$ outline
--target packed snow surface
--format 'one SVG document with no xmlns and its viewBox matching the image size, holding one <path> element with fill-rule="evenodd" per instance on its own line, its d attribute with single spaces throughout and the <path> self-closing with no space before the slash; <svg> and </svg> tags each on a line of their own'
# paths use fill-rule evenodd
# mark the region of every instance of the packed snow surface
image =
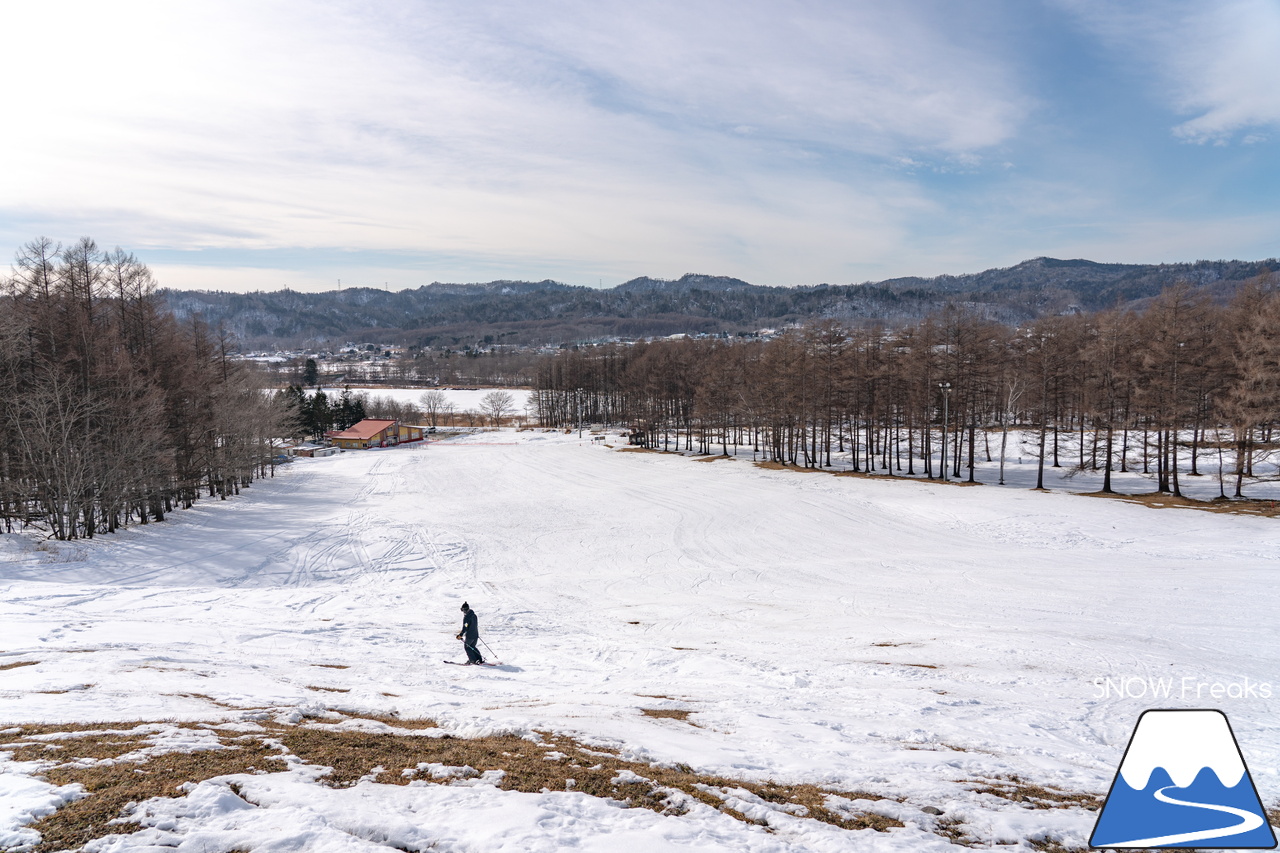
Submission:
<svg viewBox="0 0 1280 853">
<path fill-rule="evenodd" d="M 528 794 L 499 790 L 490 779 L 420 773 L 410 787 L 365 782 L 348 789 L 325 789 L 306 765 L 240 779 L 243 798 L 223 781 L 201 782 L 182 797 L 152 801 L 100 849 L 301 850 L 427 849 L 450 850 L 940 850 L 951 846 L 936 822 L 951 819 L 981 844 L 1023 846 L 1034 838 L 1084 845 L 1095 815 L 1079 808 L 1034 809 L 975 790 L 983 780 L 1011 777 L 1072 792 L 1105 795 L 1139 713 L 1149 707 L 1222 708 L 1230 720 L 1264 804 L 1280 797 L 1279 594 L 1280 523 L 1272 519 L 1137 505 L 1070 494 L 762 469 L 745 460 L 702 461 L 674 454 L 632 453 L 574 433 L 499 431 L 390 450 L 299 460 L 229 501 L 207 500 L 166 520 L 88 541 L 57 543 L 30 535 L 0 535 L 0 664 L 37 663 L 0 670 L 0 726 L 44 721 L 241 720 L 235 708 L 266 707 L 300 721 L 320 708 L 434 718 L 454 736 L 552 729 L 647 762 L 679 763 L 732 778 L 812 784 L 891 797 L 856 804 L 903 820 L 903 829 L 852 832 L 773 810 L 767 830 L 700 805 L 682 816 L 666 816 L 569 791 Z M 33 841 L 26 823 L 81 793 L 44 784 L 31 764 L 0 763 L 0 846 Z M 457 668 L 461 601 L 476 608 L 495 668 Z M 688 710 L 689 722 L 644 716 L 641 708 Z M 737 809 L 767 808 L 744 791 Z"/>
</svg>

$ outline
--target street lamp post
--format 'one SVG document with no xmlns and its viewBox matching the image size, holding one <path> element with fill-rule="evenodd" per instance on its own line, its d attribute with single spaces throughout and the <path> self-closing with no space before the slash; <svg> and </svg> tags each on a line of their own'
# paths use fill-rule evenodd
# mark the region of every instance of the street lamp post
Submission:
<svg viewBox="0 0 1280 853">
<path fill-rule="evenodd" d="M 947 463 L 947 424 L 949 417 L 949 395 L 952 385 L 948 382 L 941 382 L 938 387 L 942 390 L 944 401 L 944 414 L 942 428 L 941 469 L 943 482 L 948 480 Z"/>
</svg>

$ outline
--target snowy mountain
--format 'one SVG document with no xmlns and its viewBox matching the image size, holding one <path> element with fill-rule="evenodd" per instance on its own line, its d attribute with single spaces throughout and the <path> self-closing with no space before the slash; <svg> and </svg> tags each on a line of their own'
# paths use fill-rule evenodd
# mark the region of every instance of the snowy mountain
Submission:
<svg viewBox="0 0 1280 853">
<path fill-rule="evenodd" d="M 1184 711 L 1151 711 L 1143 714 L 1119 771 L 1127 784 L 1137 790 L 1146 789 L 1150 774 L 1158 767 L 1163 768 L 1177 787 L 1189 787 L 1204 768 L 1212 769 L 1223 786 L 1232 787 L 1237 785 L 1246 770 L 1225 716 L 1217 710 L 1188 710 Z"/>
<path fill-rule="evenodd" d="M 748 332 L 825 318 L 854 323 L 904 323 L 918 320 L 948 305 L 958 305 L 998 322 L 1019 323 L 1041 316 L 1110 307 L 1151 298 L 1168 285 L 1183 280 L 1225 297 L 1240 282 L 1279 266 L 1280 262 L 1201 261 L 1191 264 L 1133 265 L 1036 258 L 1010 267 L 963 275 L 897 279 L 844 285 L 760 286 L 732 277 L 688 273 L 675 280 L 638 277 L 612 288 L 575 287 L 552 281 L 497 281 L 481 284 L 436 284 L 395 292 L 360 287 L 322 293 L 287 291 L 239 294 L 171 289 L 162 292 L 170 308 L 181 318 L 199 314 L 214 325 L 221 323 L 250 347 L 375 338 L 386 343 L 459 346 L 487 338 L 507 344 L 537 344 L 676 334 Z"/>
</svg>

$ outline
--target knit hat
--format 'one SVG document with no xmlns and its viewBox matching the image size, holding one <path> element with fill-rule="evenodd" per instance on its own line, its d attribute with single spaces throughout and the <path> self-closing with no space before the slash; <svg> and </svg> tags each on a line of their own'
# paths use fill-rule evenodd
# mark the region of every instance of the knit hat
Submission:
<svg viewBox="0 0 1280 853">
<path fill-rule="evenodd" d="M 468 603 L 464 601 L 460 608 L 462 611 L 466 611 L 470 609 Z"/>
</svg>

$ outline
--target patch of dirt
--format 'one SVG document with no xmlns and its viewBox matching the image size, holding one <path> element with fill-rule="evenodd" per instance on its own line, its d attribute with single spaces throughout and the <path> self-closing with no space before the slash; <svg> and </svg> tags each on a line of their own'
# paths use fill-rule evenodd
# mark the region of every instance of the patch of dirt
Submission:
<svg viewBox="0 0 1280 853">
<path fill-rule="evenodd" d="M 22 667 L 38 665 L 41 661 L 18 661 L 6 664 L 0 664 L 0 671 L 10 670 Z"/>
<path fill-rule="evenodd" d="M 818 468 L 812 468 L 770 461 L 758 461 L 753 464 L 757 467 L 766 470 L 782 470 L 800 473 L 836 473 L 826 469 Z"/>
<path fill-rule="evenodd" d="M 1007 776 L 984 780 L 978 780 L 979 787 L 974 788 L 975 793 L 988 794 L 1019 804 L 1031 809 L 1053 809 L 1079 807 L 1089 811 L 1095 811 L 1102 806 L 1102 798 L 1092 794 L 1067 792 L 1056 788 L 1031 783 L 1017 776 Z"/>
<path fill-rule="evenodd" d="M 529 792 L 573 790 L 672 815 L 688 811 L 684 794 L 745 822 L 756 822 L 724 805 L 741 788 L 769 802 L 798 807 L 789 811 L 843 828 L 886 830 L 903 824 L 883 816 L 838 814 L 825 807 L 828 795 L 853 799 L 884 799 L 862 791 L 834 791 L 812 785 L 745 781 L 697 772 L 689 766 L 658 767 L 619 758 L 615 750 L 590 748 L 569 737 L 540 732 L 540 743 L 513 734 L 467 739 L 449 736 L 427 737 L 398 732 L 369 733 L 309 725 L 295 726 L 263 722 L 264 733 L 242 734 L 209 729 L 226 749 L 179 752 L 88 766 L 76 759 L 114 759 L 148 745 L 148 734 L 129 731 L 140 723 L 105 726 L 24 726 L 2 737 L 17 745 L 19 761 L 36 759 L 51 764 L 41 775 L 52 784 L 81 784 L 89 795 L 30 825 L 43 837 L 32 853 L 81 848 L 92 840 L 135 829 L 130 823 L 112 824 L 129 804 L 153 797 L 182 797 L 181 786 L 219 776 L 275 770 L 286 754 L 332 769 L 319 782 L 330 787 L 348 787 L 382 767 L 377 782 L 403 785 L 425 776 L 416 772 L 420 763 L 468 766 L 479 772 L 502 771 L 499 788 Z M 368 716 L 402 730 L 436 728 L 435 721 Z M 68 735 L 54 743 L 30 740 L 35 735 Z M 683 719 L 689 712 L 656 711 L 656 715 Z M 642 778 L 621 781 L 623 770 Z"/>
<path fill-rule="evenodd" d="M 347 688 L 341 688 L 313 685 L 306 685 L 306 689 L 317 691 L 340 693 L 347 693 L 352 692 Z"/>
<path fill-rule="evenodd" d="M 1154 493 L 1132 494 L 1092 492 L 1079 494 L 1089 497 L 1106 498 L 1158 509 L 1171 508 L 1186 508 L 1211 512 L 1258 516 L 1272 518 L 1280 516 L 1280 507 L 1275 500 L 1219 498 L 1207 501 L 1175 496 L 1169 493 Z"/>
<path fill-rule="evenodd" d="M 954 817 L 945 817 L 938 820 L 935 824 L 934 832 L 946 838 L 954 844 L 967 847 L 977 847 L 981 842 L 966 831 L 961 820 Z"/>
<path fill-rule="evenodd" d="M 839 470 L 821 467 L 807 467 L 769 461 L 758 461 L 753 464 L 757 467 L 768 470 L 783 470 L 801 473 L 812 473 L 827 474 L 832 476 L 872 480 L 889 480 L 952 486 L 982 486 L 982 482 L 968 482 L 962 479 L 949 479 L 945 481 L 938 478 L 930 479 L 922 475 L 911 476 L 892 473 L 870 473 L 862 471 Z"/>
<path fill-rule="evenodd" d="M 642 708 L 641 711 L 644 716 L 653 718 L 672 719 L 689 722 L 688 717 L 691 712 L 687 710 L 675 709 L 660 709 Z"/>
<path fill-rule="evenodd" d="M 198 699 L 209 703 L 218 707 L 233 710 L 250 710 L 249 706 L 241 706 L 229 704 L 216 699 L 206 694 L 187 692 L 172 694 L 161 694 L 164 695 Z"/>
<path fill-rule="evenodd" d="M 332 669 L 343 670 L 351 668 L 349 665 L 332 664 L 312 664 L 313 667 L 327 668 Z"/>
<path fill-rule="evenodd" d="M 1046 839 L 1042 840 L 1031 840 L 1028 843 L 1032 848 L 1040 853 L 1075 853 L 1090 849 L 1086 847 L 1072 846 L 1066 846 L 1062 842 L 1051 839 Z"/>
</svg>

